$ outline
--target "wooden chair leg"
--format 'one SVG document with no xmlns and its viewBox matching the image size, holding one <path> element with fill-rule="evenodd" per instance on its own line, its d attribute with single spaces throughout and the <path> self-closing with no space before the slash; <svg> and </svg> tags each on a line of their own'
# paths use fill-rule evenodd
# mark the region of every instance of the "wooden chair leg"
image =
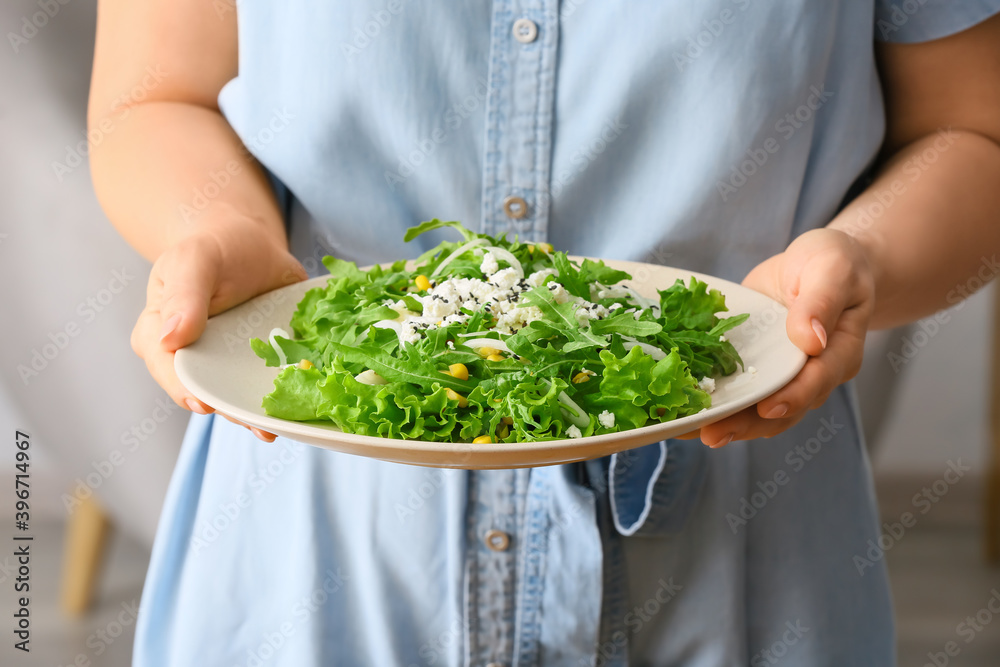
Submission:
<svg viewBox="0 0 1000 667">
<path fill-rule="evenodd" d="M 93 497 L 81 501 L 81 503 L 70 516 L 67 524 L 61 588 L 61 606 L 64 612 L 72 616 L 78 616 L 86 612 L 91 603 L 110 530 L 110 521 Z"/>
</svg>

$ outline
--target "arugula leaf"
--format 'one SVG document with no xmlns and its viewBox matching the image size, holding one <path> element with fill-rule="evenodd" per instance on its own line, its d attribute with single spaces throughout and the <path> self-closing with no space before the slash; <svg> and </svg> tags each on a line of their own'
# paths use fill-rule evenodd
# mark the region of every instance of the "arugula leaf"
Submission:
<svg viewBox="0 0 1000 667">
<path fill-rule="evenodd" d="M 458 230 L 462 235 L 466 241 L 470 241 L 480 236 L 468 230 L 459 221 L 442 221 L 436 218 L 430 221 L 425 221 L 414 227 L 409 228 L 404 235 L 404 241 L 408 242 L 427 232 L 445 227 L 452 227 Z"/>
<path fill-rule="evenodd" d="M 569 259 L 565 253 L 557 251 L 552 253 L 553 264 L 558 271 L 558 281 L 572 295 L 588 300 L 590 299 L 590 288 L 588 283 L 581 276 L 580 272 Z"/>
<path fill-rule="evenodd" d="M 660 324 L 650 321 L 636 320 L 633 313 L 620 313 L 601 320 L 595 320 L 590 323 L 590 327 L 596 334 L 610 334 L 615 333 L 632 337 L 651 336 L 661 332 L 664 328 Z"/>
<path fill-rule="evenodd" d="M 521 299 L 522 304 L 537 306 L 551 322 L 572 329 L 580 327 L 576 316 L 577 305 L 573 302 L 557 303 L 549 290 L 543 285 L 532 289 L 522 294 Z"/>
<path fill-rule="evenodd" d="M 712 329 L 709 334 L 713 336 L 719 336 L 741 324 L 746 321 L 749 317 L 748 313 L 741 314 L 720 320 Z"/>
<path fill-rule="evenodd" d="M 624 271 L 615 269 L 609 267 L 602 261 L 594 261 L 586 258 L 581 265 L 580 274 L 580 280 L 587 284 L 595 282 L 599 282 L 605 285 L 609 286 L 622 281 L 631 279 L 631 275 Z"/>
<path fill-rule="evenodd" d="M 347 346 L 331 342 L 330 347 L 346 361 L 360 363 L 387 380 L 395 382 L 409 382 L 425 388 L 432 388 L 436 385 L 447 387 L 460 392 L 466 392 L 474 388 L 476 382 L 469 380 L 460 380 L 440 372 L 433 363 L 412 355 L 401 358 L 395 357 L 383 350 Z"/>
<path fill-rule="evenodd" d="M 275 341 L 282 350 L 286 357 L 286 363 L 297 363 L 305 358 L 316 366 L 322 365 L 319 357 L 313 349 L 315 341 L 309 339 L 303 340 L 290 340 L 281 336 L 275 336 Z M 276 351 L 269 341 L 253 338 L 251 342 L 251 348 L 258 356 L 265 360 L 267 366 L 274 367 L 281 365 Z"/>
</svg>

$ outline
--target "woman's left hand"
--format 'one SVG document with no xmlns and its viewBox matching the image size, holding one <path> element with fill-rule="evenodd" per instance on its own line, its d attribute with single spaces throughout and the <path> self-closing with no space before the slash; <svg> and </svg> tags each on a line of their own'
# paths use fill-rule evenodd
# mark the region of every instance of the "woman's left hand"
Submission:
<svg viewBox="0 0 1000 667">
<path fill-rule="evenodd" d="M 732 441 L 774 436 L 795 425 L 810 410 L 821 406 L 836 386 L 854 377 L 860 369 L 865 338 L 874 305 L 875 281 L 866 254 L 858 241 L 842 231 L 825 228 L 807 232 L 790 244 L 786 251 L 763 262 L 749 273 L 742 284 L 771 297 L 788 308 L 787 333 L 791 341 L 809 356 L 805 366 L 791 382 L 756 405 L 683 437 L 699 437 L 710 447 L 721 447 Z"/>
</svg>

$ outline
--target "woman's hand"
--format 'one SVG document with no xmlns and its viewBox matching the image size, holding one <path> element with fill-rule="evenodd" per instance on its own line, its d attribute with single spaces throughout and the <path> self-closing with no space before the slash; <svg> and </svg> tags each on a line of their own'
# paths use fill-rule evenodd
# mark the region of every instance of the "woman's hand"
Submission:
<svg viewBox="0 0 1000 667">
<path fill-rule="evenodd" d="M 874 279 L 866 253 L 858 241 L 840 230 L 826 228 L 809 231 L 797 238 L 784 252 L 769 259 L 754 268 L 743 281 L 743 285 L 764 293 L 788 307 L 787 333 L 791 341 L 809 356 L 805 366 L 790 383 L 756 405 L 684 437 L 700 437 L 709 447 L 722 447 L 731 441 L 773 436 L 793 426 L 805 416 L 806 412 L 823 404 L 834 388 L 855 376 L 860 369 L 864 342 L 875 300 Z"/>
<path fill-rule="evenodd" d="M 305 279 L 307 275 L 300 263 L 288 252 L 283 240 L 257 222 L 234 217 L 221 222 L 208 224 L 163 252 L 153 264 L 147 290 L 147 302 L 131 334 L 132 349 L 145 361 L 151 375 L 179 406 L 205 415 L 214 409 L 197 399 L 179 382 L 174 370 L 174 352 L 197 340 L 203 331 L 208 317 L 233 307 L 259 294 Z M 269 442 L 276 436 L 243 424 L 259 438 Z"/>
</svg>

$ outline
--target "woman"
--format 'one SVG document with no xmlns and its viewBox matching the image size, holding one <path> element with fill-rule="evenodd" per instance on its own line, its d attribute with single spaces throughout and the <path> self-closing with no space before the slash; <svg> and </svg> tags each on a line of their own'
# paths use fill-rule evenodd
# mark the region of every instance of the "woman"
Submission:
<svg viewBox="0 0 1000 667">
<path fill-rule="evenodd" d="M 891 608 L 883 562 L 862 558 L 879 535 L 869 469 L 846 382 L 859 367 L 865 331 L 916 319 L 947 305 L 948 292 L 978 270 L 985 249 L 998 247 L 1000 143 L 1000 2 L 753 3 L 749 0 L 617 5 L 577 2 L 416 3 L 399 0 L 348 3 L 102 0 L 89 123 L 110 128 L 92 158 L 95 187 L 112 222 L 153 265 L 147 304 L 133 332 L 133 347 L 173 399 L 201 416 L 213 411 L 185 390 L 173 373 L 173 352 L 198 338 L 207 317 L 270 289 L 301 279 L 328 253 L 364 264 L 417 254 L 401 242 L 403 229 L 431 216 L 458 220 L 487 233 L 510 232 L 578 254 L 661 262 L 743 281 L 790 306 L 788 336 L 811 357 L 794 381 L 758 405 L 691 435 L 585 464 L 482 472 L 428 470 L 347 456 L 280 440 L 206 415 L 192 418 L 164 511 L 142 601 L 135 665 L 765 665 L 890 665 L 894 662 Z M 121 100 L 153 67 L 166 73 L 142 98 Z"/>
</svg>

